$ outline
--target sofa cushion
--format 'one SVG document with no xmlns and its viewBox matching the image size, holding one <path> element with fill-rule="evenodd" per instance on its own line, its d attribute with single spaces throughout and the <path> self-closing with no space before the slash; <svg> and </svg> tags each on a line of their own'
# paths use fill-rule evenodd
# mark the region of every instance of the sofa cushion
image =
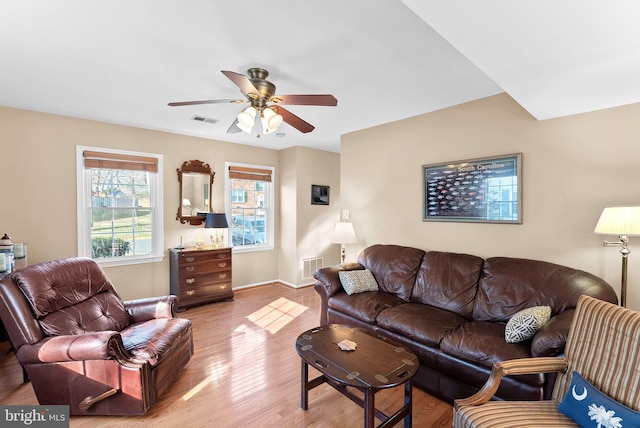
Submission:
<svg viewBox="0 0 640 428">
<path fill-rule="evenodd" d="M 452 312 L 447 311 L 428 305 L 407 303 L 383 310 L 378 316 L 376 321 L 379 326 L 385 329 L 402 335 L 418 342 L 429 346 L 438 347 L 440 342 L 445 335 L 453 330 L 461 324 L 465 322 L 464 318 Z"/>
<path fill-rule="evenodd" d="M 411 295 L 411 302 L 423 303 L 453 312 L 465 317 L 470 317 L 473 310 L 473 305 L 483 264 L 483 259 L 472 255 L 433 251 L 429 251 L 425 254 L 417 274 L 416 282 Z"/>
<path fill-rule="evenodd" d="M 440 349 L 445 353 L 455 357 L 480 364 L 486 367 L 490 367 L 496 362 L 511 359 L 531 357 L 530 348 L 527 343 L 519 343 L 509 344 L 504 341 L 505 324 L 497 322 L 470 321 L 464 323 L 448 334 L 444 336 L 440 344 Z"/>
<path fill-rule="evenodd" d="M 339 274 L 340 281 L 343 288 L 348 295 L 369 291 L 378 291 L 378 284 L 370 271 L 366 269 L 362 270 L 340 271 Z"/>
<path fill-rule="evenodd" d="M 416 275 L 425 253 L 424 251 L 416 248 L 393 245 L 373 245 L 364 249 L 358 257 L 358 262 L 366 269 L 370 270 L 373 274 L 379 286 L 380 290 L 396 295 L 405 301 L 409 301 L 411 296 L 412 290 L 416 280 Z"/>
<path fill-rule="evenodd" d="M 405 303 L 401 298 L 393 294 L 380 291 L 360 293 L 349 295 L 343 291 L 339 291 L 331 297 L 328 302 L 328 306 L 333 309 L 370 324 L 375 323 L 376 319 L 381 311 L 388 308 Z"/>
<path fill-rule="evenodd" d="M 507 322 L 509 318 L 522 309 L 534 306 L 551 306 L 553 316 L 567 309 L 576 307 L 579 296 L 585 294 L 617 304 L 617 298 L 609 285 L 601 279 L 587 272 L 543 261 L 503 257 L 493 257 L 485 260 L 477 294 L 474 302 L 473 315 L 474 320 Z"/>
<path fill-rule="evenodd" d="M 510 318 L 505 327 L 505 341 L 508 343 L 516 343 L 525 341 L 532 338 L 540 328 L 541 328 L 550 320 L 551 308 L 548 306 L 536 306 L 520 311 Z"/>
</svg>

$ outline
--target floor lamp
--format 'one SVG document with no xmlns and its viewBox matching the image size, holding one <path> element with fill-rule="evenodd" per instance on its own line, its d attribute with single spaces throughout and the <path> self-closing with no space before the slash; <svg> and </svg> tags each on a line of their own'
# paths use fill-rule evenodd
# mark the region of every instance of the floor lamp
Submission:
<svg viewBox="0 0 640 428">
<path fill-rule="evenodd" d="M 336 243 L 341 244 L 341 263 L 344 264 L 345 260 L 345 244 L 357 243 L 357 239 L 354 231 L 352 223 L 348 222 L 340 222 L 336 224 L 333 234 L 330 239 L 331 243 Z"/>
<path fill-rule="evenodd" d="M 626 307 L 627 276 L 628 258 L 630 251 L 628 247 L 629 236 L 640 235 L 640 206 L 633 206 L 629 207 L 608 207 L 604 209 L 593 233 L 619 236 L 619 241 L 604 241 L 604 246 L 621 246 L 622 262 L 621 287 L 621 306 Z"/>
</svg>

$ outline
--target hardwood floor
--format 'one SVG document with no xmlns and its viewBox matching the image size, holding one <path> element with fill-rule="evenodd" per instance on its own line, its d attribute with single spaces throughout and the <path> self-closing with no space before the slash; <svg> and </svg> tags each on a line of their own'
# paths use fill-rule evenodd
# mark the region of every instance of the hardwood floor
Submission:
<svg viewBox="0 0 640 428">
<path fill-rule="evenodd" d="M 309 392 L 309 410 L 303 411 L 300 407 L 300 359 L 295 350 L 295 340 L 300 333 L 318 325 L 319 319 L 318 309 L 319 299 L 311 286 L 296 290 L 278 283 L 254 288 L 235 291 L 235 301 L 217 303 L 193 308 L 178 314 L 193 321 L 195 354 L 179 378 L 157 405 L 144 416 L 134 417 L 71 417 L 70 426 L 79 428 L 122 427 L 265 427 L 357 427 L 363 425 L 363 410 L 326 384 Z M 0 404 L 38 404 L 31 385 L 22 383 L 22 372 L 12 353 L 0 358 Z M 451 427 L 453 410 L 449 404 L 433 397 L 414 387 L 413 392 L 413 425 L 417 427 Z M 401 387 L 379 392 L 376 396 L 376 407 L 391 415 L 402 403 L 403 392 Z M 311 368 L 309 377 L 315 377 L 318 373 Z"/>
</svg>

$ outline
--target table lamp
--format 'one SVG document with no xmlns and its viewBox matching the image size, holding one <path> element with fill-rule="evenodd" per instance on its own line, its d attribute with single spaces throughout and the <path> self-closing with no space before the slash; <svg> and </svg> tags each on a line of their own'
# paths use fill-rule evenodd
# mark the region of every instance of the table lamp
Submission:
<svg viewBox="0 0 640 428">
<path fill-rule="evenodd" d="M 330 239 L 331 243 L 336 243 L 341 244 L 341 263 L 345 263 L 345 244 L 357 243 L 357 239 L 354 231 L 352 223 L 348 222 L 340 222 L 336 224 L 333 234 Z"/>
<path fill-rule="evenodd" d="M 225 242 L 224 233 L 223 231 L 222 236 L 219 235 L 219 229 L 225 229 L 229 228 L 226 216 L 224 213 L 207 213 L 205 221 L 205 228 L 216 229 L 215 240 L 213 234 L 210 235 L 211 242 L 213 247 L 218 248 L 222 247 Z"/>
<path fill-rule="evenodd" d="M 626 307 L 627 275 L 628 256 L 630 252 L 628 246 L 629 236 L 640 235 L 640 206 L 632 206 L 628 207 L 606 207 L 603 211 L 593 233 L 619 236 L 619 241 L 604 241 L 604 246 L 621 246 L 622 262 L 621 287 L 621 306 Z"/>
</svg>

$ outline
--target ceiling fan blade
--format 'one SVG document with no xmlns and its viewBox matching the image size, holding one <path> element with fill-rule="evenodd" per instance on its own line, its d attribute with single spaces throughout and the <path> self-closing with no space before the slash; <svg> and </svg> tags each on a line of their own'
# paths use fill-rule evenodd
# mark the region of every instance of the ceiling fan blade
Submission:
<svg viewBox="0 0 640 428">
<path fill-rule="evenodd" d="M 238 133 L 243 131 L 237 126 L 238 122 L 237 117 L 226 132 L 229 133 Z"/>
<path fill-rule="evenodd" d="M 234 99 L 220 99 L 218 100 L 206 100 L 192 101 L 176 102 L 172 102 L 168 103 L 168 106 L 180 106 L 197 105 L 203 104 L 226 103 L 242 103 L 246 100 Z"/>
<path fill-rule="evenodd" d="M 270 101 L 282 105 L 304 105 L 327 106 L 337 106 L 337 99 L 333 95 L 327 94 L 314 94 L 312 95 L 276 95 L 271 97 Z"/>
<path fill-rule="evenodd" d="M 271 108 L 275 110 L 279 114 L 283 117 L 283 121 L 287 123 L 303 133 L 307 133 L 313 131 L 315 127 L 287 110 L 280 106 L 272 106 Z"/>
<path fill-rule="evenodd" d="M 231 71 L 222 70 L 221 72 L 240 88 L 242 92 L 246 95 L 252 94 L 256 97 L 260 96 L 259 92 L 251 82 L 245 75 Z"/>
</svg>

